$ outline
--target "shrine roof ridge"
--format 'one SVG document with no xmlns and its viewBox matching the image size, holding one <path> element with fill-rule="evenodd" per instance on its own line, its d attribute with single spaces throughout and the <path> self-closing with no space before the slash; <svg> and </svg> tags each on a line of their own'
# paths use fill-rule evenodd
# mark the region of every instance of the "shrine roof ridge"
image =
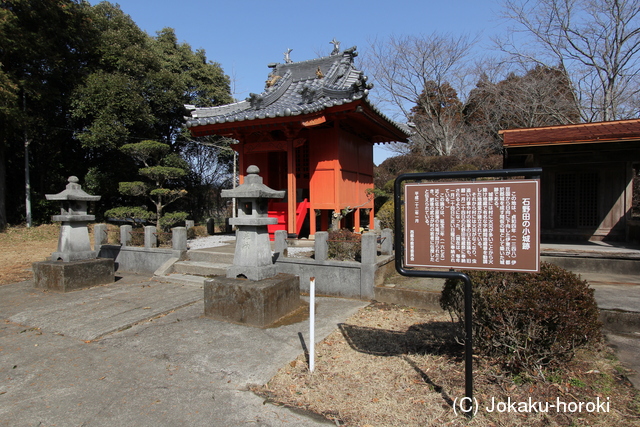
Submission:
<svg viewBox="0 0 640 427">
<path fill-rule="evenodd" d="M 187 128 L 210 125 L 303 115 L 317 113 L 331 107 L 344 105 L 361 100 L 383 119 L 398 129 L 407 136 L 411 134 L 408 128 L 390 119 L 368 100 L 369 91 L 373 85 L 367 82 L 367 78 L 362 71 L 354 68 L 353 59 L 357 54 L 354 47 L 337 54 L 298 62 L 268 64 L 272 70 L 268 77 L 264 91 L 259 94 L 251 93 L 245 100 L 220 106 L 199 108 L 192 106 L 185 106 L 191 113 L 191 117 L 185 117 Z"/>
</svg>

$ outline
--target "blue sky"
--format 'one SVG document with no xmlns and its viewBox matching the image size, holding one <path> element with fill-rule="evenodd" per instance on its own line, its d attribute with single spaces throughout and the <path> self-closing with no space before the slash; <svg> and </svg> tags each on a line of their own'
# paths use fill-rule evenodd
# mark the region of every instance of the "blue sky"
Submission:
<svg viewBox="0 0 640 427">
<path fill-rule="evenodd" d="M 301 61 L 328 54 L 332 48 L 330 41 L 334 38 L 340 41 L 342 49 L 358 45 L 358 51 L 363 52 L 371 41 L 392 35 L 443 33 L 479 35 L 483 44 L 502 27 L 497 18 L 500 8 L 500 0 L 397 0 L 393 1 L 371 0 L 316 1 L 264 0 L 184 0 L 180 2 L 165 0 L 121 0 L 117 2 L 126 14 L 130 15 L 139 27 L 151 35 L 166 27 L 173 28 L 179 41 L 188 43 L 194 49 L 205 49 L 208 59 L 218 62 L 233 81 L 234 98 L 245 99 L 250 92 L 261 93 L 269 70 L 266 65 L 273 62 L 283 62 L 283 52 L 290 47 L 292 61 Z M 377 145 L 373 159 L 377 164 L 391 153 Z M 90 0 L 90 4 L 98 4 L 97 0 Z"/>
</svg>

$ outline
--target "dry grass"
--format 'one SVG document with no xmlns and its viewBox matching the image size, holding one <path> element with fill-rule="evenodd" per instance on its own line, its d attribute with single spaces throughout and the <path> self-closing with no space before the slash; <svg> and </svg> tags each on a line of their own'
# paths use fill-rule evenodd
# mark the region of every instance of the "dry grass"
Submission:
<svg viewBox="0 0 640 427">
<path fill-rule="evenodd" d="M 25 227 L 9 227 L 5 231 L 0 233 L 0 285 L 9 284 L 31 279 L 33 276 L 31 269 L 31 263 L 38 261 L 42 261 L 46 259 L 56 250 L 60 226 L 59 224 L 48 224 L 29 228 Z"/>
<path fill-rule="evenodd" d="M 452 325 L 445 314 L 374 303 L 353 316 L 316 347 L 317 356 L 314 373 L 309 373 L 305 354 L 287 365 L 267 384 L 253 390 L 271 402 L 311 411 L 323 415 L 340 425 L 361 426 L 561 426 L 580 425 L 609 426 L 613 425 L 640 426 L 640 396 L 623 375 L 623 371 L 608 348 L 581 352 L 564 371 L 548 373 L 547 378 L 513 377 L 502 372 L 492 361 L 474 359 L 474 396 L 478 399 L 479 411 L 471 421 L 453 411 L 454 402 L 464 396 L 463 347 L 454 343 Z M 491 406 L 491 397 L 497 402 L 522 402 L 535 401 L 555 403 L 559 398 L 561 402 L 610 402 L 608 413 L 578 413 L 551 410 L 547 413 L 489 413 L 486 408 Z"/>
</svg>

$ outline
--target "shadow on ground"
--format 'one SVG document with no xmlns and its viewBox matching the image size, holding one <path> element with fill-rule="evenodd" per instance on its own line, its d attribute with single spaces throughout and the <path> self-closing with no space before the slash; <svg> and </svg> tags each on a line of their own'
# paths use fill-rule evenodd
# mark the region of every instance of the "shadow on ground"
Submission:
<svg viewBox="0 0 640 427">
<path fill-rule="evenodd" d="M 359 326 L 342 323 L 338 325 L 343 336 L 352 349 L 359 352 L 379 356 L 395 356 L 399 357 L 410 365 L 425 383 L 432 387 L 434 391 L 440 394 L 447 405 L 453 407 L 454 402 L 441 385 L 436 384 L 409 356 L 415 354 L 445 355 L 457 361 L 462 361 L 464 354 L 464 346 L 456 342 L 456 325 L 451 322 L 430 322 L 426 323 L 413 325 L 404 332 L 368 327 Z"/>
<path fill-rule="evenodd" d="M 413 354 L 447 355 L 455 359 L 462 359 L 464 347 L 456 341 L 456 325 L 451 322 L 431 322 L 413 325 L 404 332 L 352 325 L 344 323 L 338 325 L 340 330 L 350 347 L 356 351 L 368 354 L 382 356 L 395 356 Z"/>
</svg>

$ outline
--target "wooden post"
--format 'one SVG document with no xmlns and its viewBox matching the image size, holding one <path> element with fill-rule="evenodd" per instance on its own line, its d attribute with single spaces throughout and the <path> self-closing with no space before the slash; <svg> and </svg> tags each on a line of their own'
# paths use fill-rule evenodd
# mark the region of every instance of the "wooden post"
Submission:
<svg viewBox="0 0 640 427">
<path fill-rule="evenodd" d="M 297 190 L 296 185 L 295 154 L 295 150 L 293 138 L 289 137 L 287 141 L 287 162 L 288 166 L 287 169 L 288 173 L 287 186 L 288 207 L 287 210 L 287 233 L 292 234 L 296 233 L 296 194 Z"/>
<path fill-rule="evenodd" d="M 309 217 L 310 223 L 309 221 L 310 228 L 309 232 L 310 238 L 315 235 L 317 226 L 316 221 L 316 215 L 315 211 L 314 206 L 313 204 L 310 204 L 309 211 Z"/>
<path fill-rule="evenodd" d="M 246 166 L 246 161 L 245 146 L 244 141 L 241 141 L 239 145 L 240 145 L 239 150 L 239 184 L 242 184 L 244 181 L 244 176 L 246 172 L 247 164 Z"/>
<path fill-rule="evenodd" d="M 369 213 L 369 230 L 371 230 L 371 231 L 375 230 L 375 218 L 374 207 L 372 206 Z"/>
</svg>

